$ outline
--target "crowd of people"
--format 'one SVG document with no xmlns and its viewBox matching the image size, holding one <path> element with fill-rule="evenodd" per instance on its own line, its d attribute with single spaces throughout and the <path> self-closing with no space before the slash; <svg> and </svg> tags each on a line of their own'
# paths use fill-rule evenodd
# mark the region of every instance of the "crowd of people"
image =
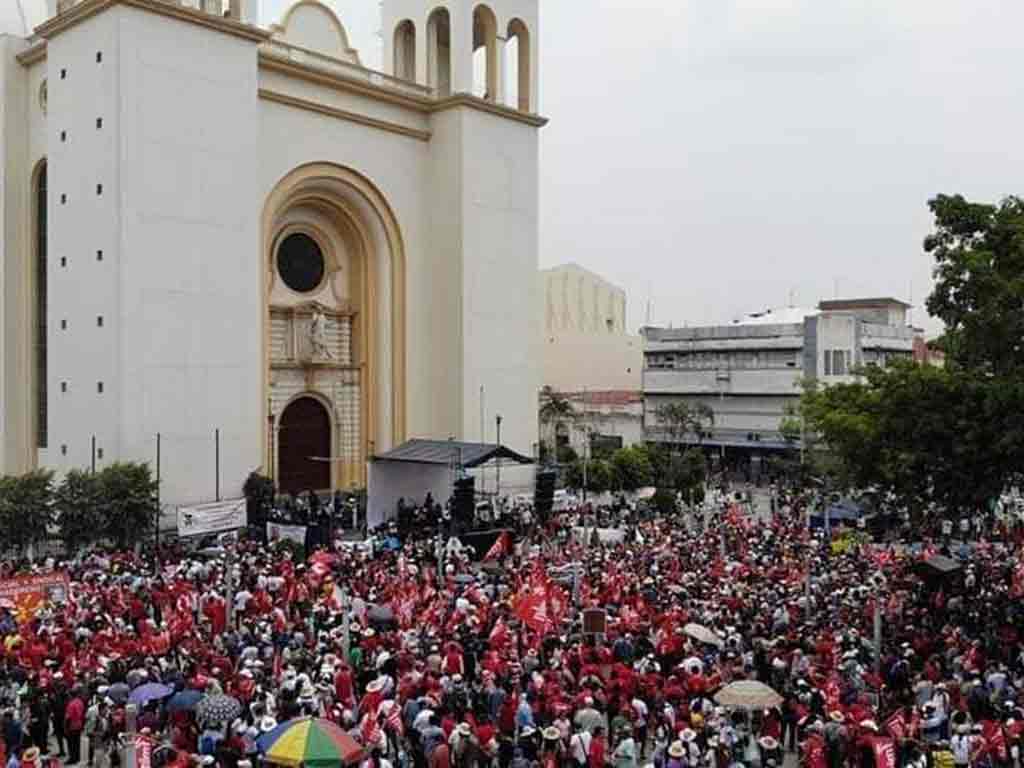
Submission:
<svg viewBox="0 0 1024 768">
<path fill-rule="evenodd" d="M 554 515 L 496 540 L 487 553 L 436 544 L 437 527 L 413 525 L 421 508 L 413 506 L 384 534 L 395 546 L 352 545 L 338 541 L 301 559 L 262 541 L 240 540 L 230 554 L 190 555 L 180 544 L 157 552 L 96 552 L 75 562 L 4 565 L 5 577 L 24 571 L 64 570 L 71 581 L 67 600 L 28 614 L 11 602 L 0 602 L 2 757 L 8 768 L 31 768 L 53 759 L 70 766 L 122 764 L 123 734 L 133 729 L 153 741 L 157 765 L 250 768 L 264 760 L 260 737 L 293 718 L 309 715 L 334 721 L 362 744 L 365 768 L 631 768 L 651 764 L 659 768 L 777 768 L 800 761 L 809 768 L 1009 768 L 1018 764 L 1024 705 L 1024 571 L 1018 546 L 1009 541 L 981 541 L 960 569 L 929 575 L 919 566 L 938 550 L 928 543 L 836 548 L 823 532 L 809 532 L 801 495 L 779 491 L 774 511 L 759 519 L 726 504 L 698 525 L 686 513 L 665 516 L 627 506 L 612 516 L 622 530 L 611 540 L 570 535 L 577 511 Z M 720 693 L 739 681 L 758 681 L 770 698 L 725 704 Z M 203 715 L 202 701 L 222 694 L 239 705 L 218 719 Z M 587 609 L 605 610 L 603 633 L 582 624 Z M 133 693 L 152 682 L 166 686 L 168 694 L 133 700 Z M 881 654 L 875 646 L 876 621 L 880 627 Z"/>
</svg>

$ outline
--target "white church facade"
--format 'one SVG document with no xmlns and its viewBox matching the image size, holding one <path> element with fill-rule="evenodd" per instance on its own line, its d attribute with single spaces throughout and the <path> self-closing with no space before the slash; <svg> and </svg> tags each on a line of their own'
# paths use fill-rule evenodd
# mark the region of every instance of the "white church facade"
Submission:
<svg viewBox="0 0 1024 768">
<path fill-rule="evenodd" d="M 486 388 L 488 409 L 503 416 L 503 443 L 529 455 L 537 438 L 538 133 L 537 0 L 382 0 L 383 72 L 364 67 L 337 15 L 315 0 L 300 0 L 270 27 L 257 24 L 254 0 L 7 0 L 0 12 L 0 272 L 0 469 L 7 474 L 43 467 L 64 471 L 128 460 L 154 463 L 160 434 L 163 498 L 171 504 L 238 495 L 247 473 L 259 468 L 288 490 L 364 486 L 368 459 L 414 437 L 478 439 L 480 426 L 479 390 Z"/>
</svg>

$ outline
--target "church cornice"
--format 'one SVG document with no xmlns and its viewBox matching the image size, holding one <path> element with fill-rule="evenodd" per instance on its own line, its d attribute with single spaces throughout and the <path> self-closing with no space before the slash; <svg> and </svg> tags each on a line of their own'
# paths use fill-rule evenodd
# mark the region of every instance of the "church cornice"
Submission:
<svg viewBox="0 0 1024 768">
<path fill-rule="evenodd" d="M 271 32 L 237 21 L 183 6 L 171 0 L 82 0 L 70 8 L 58 14 L 36 28 L 35 32 L 38 36 L 49 39 L 93 16 L 115 6 L 122 5 L 136 8 L 201 26 L 258 43 L 268 40 Z"/>
<path fill-rule="evenodd" d="M 428 115 L 454 108 L 463 107 L 488 113 L 538 128 L 548 124 L 548 119 L 539 115 L 522 112 L 469 94 L 456 94 L 440 99 L 406 93 L 384 86 L 324 71 L 314 66 L 286 60 L 261 49 L 259 56 L 260 68 L 338 91 L 360 95 L 397 105 Z"/>
<path fill-rule="evenodd" d="M 47 53 L 46 40 L 40 40 L 25 50 L 17 54 L 16 58 L 19 63 L 27 67 L 46 59 Z"/>
</svg>

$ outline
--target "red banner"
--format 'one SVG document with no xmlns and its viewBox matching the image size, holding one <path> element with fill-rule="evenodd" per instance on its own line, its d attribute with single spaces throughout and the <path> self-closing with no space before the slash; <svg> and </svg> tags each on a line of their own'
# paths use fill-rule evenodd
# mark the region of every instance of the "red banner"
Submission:
<svg viewBox="0 0 1024 768">
<path fill-rule="evenodd" d="M 895 747 L 892 739 L 881 737 L 875 737 L 872 741 L 872 746 L 875 758 L 875 762 L 876 768 L 896 768 L 896 756 Z"/>
<path fill-rule="evenodd" d="M 13 609 L 19 621 L 31 620 L 46 603 L 62 603 L 67 600 L 69 588 L 69 580 L 66 572 L 57 571 L 44 574 L 19 576 L 8 579 L 0 580 L 0 602 Z"/>
</svg>

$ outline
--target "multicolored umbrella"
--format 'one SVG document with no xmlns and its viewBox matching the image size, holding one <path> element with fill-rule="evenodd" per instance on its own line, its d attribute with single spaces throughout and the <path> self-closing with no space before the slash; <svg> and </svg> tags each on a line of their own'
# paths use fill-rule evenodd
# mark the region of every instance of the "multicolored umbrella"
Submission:
<svg viewBox="0 0 1024 768">
<path fill-rule="evenodd" d="M 196 716 L 199 722 L 205 724 L 218 724 L 230 721 L 237 717 L 241 712 L 242 708 L 240 702 L 235 698 L 221 694 L 214 694 L 203 699 L 196 705 L 195 710 Z"/>
<path fill-rule="evenodd" d="M 173 693 L 173 689 L 168 686 L 157 683 L 148 683 L 133 689 L 128 697 L 129 702 L 141 707 L 152 701 L 165 698 Z"/>
<path fill-rule="evenodd" d="M 257 746 L 268 762 L 295 768 L 303 764 L 310 768 L 344 765 L 355 765 L 365 757 L 365 750 L 355 739 L 334 723 L 327 720 L 306 717 L 291 720 L 281 724 L 258 739 Z"/>
</svg>

